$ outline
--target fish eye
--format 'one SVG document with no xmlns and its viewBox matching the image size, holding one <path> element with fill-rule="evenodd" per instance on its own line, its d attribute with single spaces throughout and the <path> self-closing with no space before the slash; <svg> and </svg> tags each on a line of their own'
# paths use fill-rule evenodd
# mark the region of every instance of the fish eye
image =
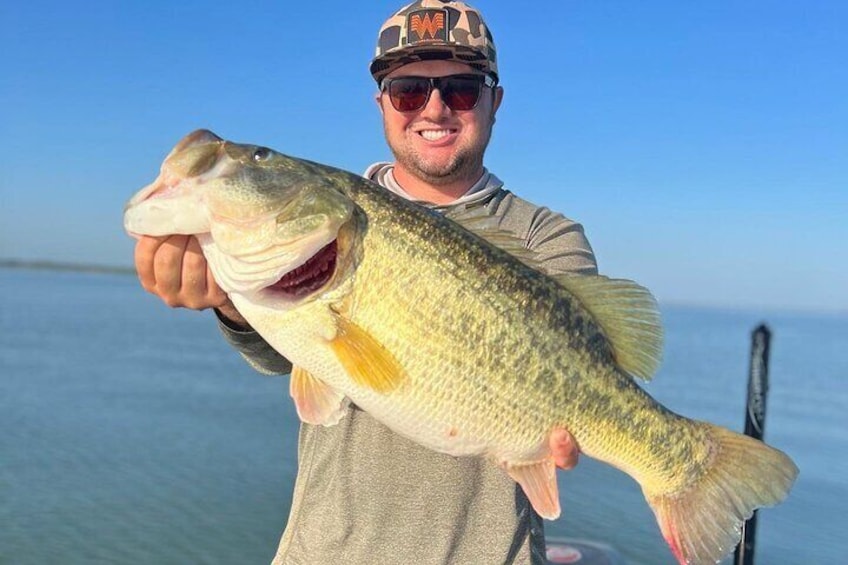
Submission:
<svg viewBox="0 0 848 565">
<path fill-rule="evenodd" d="M 265 147 L 259 147 L 253 152 L 252 159 L 257 162 L 267 161 L 272 155 L 272 151 Z"/>
</svg>

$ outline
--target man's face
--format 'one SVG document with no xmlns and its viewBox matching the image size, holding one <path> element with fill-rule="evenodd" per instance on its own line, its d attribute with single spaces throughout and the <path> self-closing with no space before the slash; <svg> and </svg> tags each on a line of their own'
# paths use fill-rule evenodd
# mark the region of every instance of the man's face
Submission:
<svg viewBox="0 0 848 565">
<path fill-rule="evenodd" d="M 474 109 L 466 111 L 454 111 L 445 105 L 440 92 L 434 88 L 426 105 L 421 110 L 410 112 L 400 112 L 394 109 L 387 93 L 377 94 L 377 102 L 383 115 L 385 136 L 399 167 L 419 179 L 436 186 L 463 181 L 475 182 L 482 172 L 483 154 L 488 144 L 495 115 L 502 98 L 502 89 L 483 87 L 479 102 Z M 452 61 L 422 61 L 404 65 L 390 74 L 388 78 L 408 76 L 439 77 L 458 74 L 481 74 L 467 65 Z"/>
</svg>

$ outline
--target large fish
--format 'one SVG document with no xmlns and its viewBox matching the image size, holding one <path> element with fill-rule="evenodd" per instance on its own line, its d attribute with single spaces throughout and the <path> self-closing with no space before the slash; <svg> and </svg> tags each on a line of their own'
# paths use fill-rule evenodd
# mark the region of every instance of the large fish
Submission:
<svg viewBox="0 0 848 565">
<path fill-rule="evenodd" d="M 290 389 L 302 421 L 327 425 L 337 423 L 351 401 L 397 432 L 431 449 L 457 456 L 486 455 L 522 486 L 537 513 L 551 520 L 560 515 L 555 469 L 547 439 L 552 428 L 565 427 L 572 433 L 583 453 L 619 468 L 638 481 L 676 558 L 682 563 L 713 563 L 732 550 L 739 538 L 741 524 L 756 507 L 774 505 L 786 497 L 798 470 L 784 453 L 724 428 L 678 416 L 654 400 L 636 384 L 634 378 L 650 379 L 659 364 L 662 334 L 655 302 L 649 292 L 635 283 L 598 276 L 548 276 L 535 269 L 531 257 L 480 214 L 459 224 L 406 201 L 354 174 L 283 155 L 264 147 L 228 142 L 203 129 L 184 138 L 164 161 L 158 178 L 132 198 L 125 210 L 125 229 L 134 235 L 196 234 L 216 280 L 243 316 L 276 349 L 295 364 Z"/>
</svg>

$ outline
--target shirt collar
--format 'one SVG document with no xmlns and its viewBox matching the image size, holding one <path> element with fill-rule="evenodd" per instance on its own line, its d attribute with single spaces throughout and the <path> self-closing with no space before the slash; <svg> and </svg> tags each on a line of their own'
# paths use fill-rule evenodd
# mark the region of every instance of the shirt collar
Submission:
<svg viewBox="0 0 848 565">
<path fill-rule="evenodd" d="M 400 185 L 394 177 L 394 165 L 387 162 L 377 162 L 368 167 L 364 174 L 365 178 L 374 181 L 390 191 L 408 200 L 436 209 L 470 204 L 479 201 L 484 200 L 494 192 L 502 188 L 504 183 L 497 177 L 484 168 L 482 176 L 462 195 L 451 203 L 444 205 L 438 205 L 422 200 L 417 199 L 408 194 Z"/>
</svg>

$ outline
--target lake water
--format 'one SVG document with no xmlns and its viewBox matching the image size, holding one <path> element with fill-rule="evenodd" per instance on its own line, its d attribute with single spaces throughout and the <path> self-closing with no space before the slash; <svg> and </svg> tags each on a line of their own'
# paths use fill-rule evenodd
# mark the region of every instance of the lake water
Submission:
<svg viewBox="0 0 848 565">
<path fill-rule="evenodd" d="M 0 564 L 268 564 L 272 558 L 288 515 L 295 470 L 297 422 L 285 379 L 255 374 L 221 339 L 210 314 L 168 309 L 143 291 L 131 276 L 0 269 Z M 647 390 L 673 410 L 740 430 L 743 422 L 750 329 L 765 320 L 773 332 L 766 440 L 790 454 L 802 470 L 794 490 L 784 505 L 758 513 L 757 563 L 771 565 L 848 563 L 848 472 L 848 321 L 845 317 L 663 307 L 666 341 L 664 365 Z M 584 457 L 575 471 L 559 474 L 564 517 L 546 525 L 548 535 L 590 538 L 614 545 L 630 564 L 669 564 L 674 563 L 636 483 L 621 473 Z"/>
</svg>

